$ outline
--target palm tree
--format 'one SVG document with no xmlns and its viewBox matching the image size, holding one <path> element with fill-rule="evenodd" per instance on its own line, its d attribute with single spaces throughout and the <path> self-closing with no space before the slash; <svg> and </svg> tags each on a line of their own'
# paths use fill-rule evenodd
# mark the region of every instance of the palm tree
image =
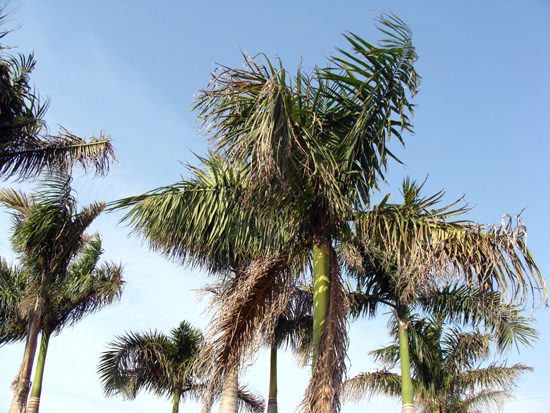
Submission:
<svg viewBox="0 0 550 413">
<path fill-rule="evenodd" d="M 38 176 L 41 172 L 79 164 L 85 168 L 93 165 L 96 169 L 96 173 L 103 173 L 108 170 L 110 162 L 116 160 L 110 140 L 101 133 L 99 137 L 87 141 L 62 128 L 58 135 L 50 135 L 43 119 L 48 107 L 48 102 L 41 102 L 31 86 L 29 76 L 36 64 L 33 54 L 26 55 L 11 56 L 6 53 L 7 47 L 0 44 L 0 177 L 4 179 L 15 177 L 22 180 Z M 3 6 L 0 10 L 0 24 L 4 24 L 7 15 Z M 9 32 L 5 30 L 0 33 L 0 39 Z"/>
<path fill-rule="evenodd" d="M 120 297 L 124 283 L 122 276 L 122 266 L 108 263 L 97 266 L 100 256 L 103 252 L 99 235 L 95 234 L 86 244 L 83 250 L 72 260 L 65 277 L 57 279 L 51 284 L 40 327 L 42 334 L 35 375 L 27 408 L 27 413 L 36 413 L 39 408 L 45 360 L 51 334 L 60 334 L 65 327 L 73 325 L 86 316 L 100 310 Z M 26 339 L 28 321 L 21 309 L 27 303 L 35 301 L 37 290 L 34 280 L 18 268 L 10 267 L 2 260 L 1 282 L 3 287 L 0 299 L 1 312 L 0 344 Z"/>
<path fill-rule="evenodd" d="M 12 210 L 13 224 L 12 245 L 32 275 L 37 291 L 34 301 L 26 308 L 27 316 L 27 334 L 22 364 L 14 381 L 14 394 L 9 413 L 19 413 L 25 409 L 29 390 L 30 376 L 36 350 L 38 335 L 45 308 L 48 304 L 48 293 L 52 284 L 57 280 L 65 277 L 70 262 L 82 249 L 88 239 L 86 229 L 103 210 L 106 204 L 100 203 L 93 203 L 79 211 L 70 186 L 71 178 L 65 172 L 59 172 L 50 176 L 43 184 L 43 188 L 28 196 L 22 192 L 9 189 L 0 190 L 0 204 Z"/>
<path fill-rule="evenodd" d="M 394 16 L 382 16 L 379 21 L 382 31 L 391 37 L 376 48 L 352 33 L 345 36 L 354 49 L 329 59 L 331 67 L 291 76 L 281 65 L 277 67 L 262 55 L 255 59 L 247 57 L 245 69 L 222 68 L 206 90 L 200 92 L 196 107 L 209 130 L 215 154 L 203 162 L 203 168 L 191 168 L 194 178 L 116 203 L 117 208 L 132 207 L 124 219 L 156 249 L 185 263 L 199 265 L 213 272 L 223 272 L 223 257 L 230 261 L 238 257 L 242 268 L 235 287 L 224 299 L 224 312 L 213 327 L 216 367 L 230 372 L 255 345 L 269 342 L 278 318 L 289 302 L 290 292 L 298 282 L 306 283 L 306 269 L 312 268 L 314 293 L 312 378 L 303 404 L 308 411 L 329 412 L 339 411 L 338 393 L 345 370 L 345 356 L 347 347 L 345 299 L 337 253 L 355 236 L 356 226 L 364 234 L 363 243 L 384 236 L 405 254 L 416 249 L 409 237 L 398 237 L 401 232 L 408 233 L 397 210 L 383 214 L 369 209 L 369 196 L 392 154 L 385 146 L 390 134 L 402 142 L 402 132 L 411 130 L 409 94 L 417 93 L 419 78 L 412 67 L 416 57 L 407 25 Z M 438 236 L 442 228 L 461 242 L 462 251 L 442 250 L 451 255 L 461 255 L 459 271 L 468 276 L 474 269 L 467 257 L 475 258 L 475 266 L 487 261 L 489 270 L 477 271 L 502 286 L 508 283 L 525 288 L 531 277 L 544 283 L 524 244 L 524 234 L 518 229 L 514 235 L 504 229 L 480 228 L 472 224 L 453 231 L 454 225 L 423 218 L 410 222 L 413 228 L 422 227 L 428 255 L 445 243 Z"/>
<path fill-rule="evenodd" d="M 393 156 L 386 148 L 386 141 L 391 135 L 402 141 L 401 130 L 410 130 L 409 113 L 413 109 L 406 96 L 417 92 L 419 79 L 412 65 L 416 58 L 407 26 L 393 15 L 379 19 L 383 31 L 389 33 L 390 39 L 375 47 L 352 33 L 345 36 L 354 49 L 353 53 L 343 52 L 330 60 L 332 68 L 314 70 L 310 76 L 300 71 L 293 78 L 281 66 L 277 68 L 267 60 L 247 58 L 247 69 L 239 70 L 224 67 L 208 89 L 200 93 L 197 103 L 199 115 L 211 128 L 213 146 L 239 168 L 240 190 L 231 187 L 229 194 L 202 194 L 201 211 L 208 211 L 210 215 L 190 214 L 204 223 L 195 228 L 185 243 L 180 241 L 181 226 L 186 226 L 175 212 L 194 211 L 184 205 L 159 201 L 157 210 L 132 210 L 138 232 L 152 230 L 147 236 L 153 245 L 184 259 L 204 251 L 192 242 L 201 236 L 199 231 L 207 226 L 209 243 L 205 250 L 220 250 L 214 242 L 229 243 L 218 235 L 235 231 L 244 237 L 236 241 L 237 248 L 262 252 L 270 268 L 258 271 L 254 281 L 263 283 L 266 288 L 249 288 L 250 292 L 271 294 L 276 276 L 297 257 L 302 265 L 306 255 L 313 262 L 314 294 L 314 372 L 307 403 L 309 409 L 317 412 L 338 410 L 338 388 L 345 369 L 344 361 L 347 344 L 343 295 L 334 246 L 355 211 L 368 205 L 369 193 L 385 167 L 387 158 Z M 256 311 L 239 323 L 238 334 L 247 334 L 256 328 L 240 328 L 243 322 L 259 321 L 258 312 L 268 311 L 255 304 Z M 250 341 L 237 335 L 230 344 L 235 348 Z M 167 213 L 174 216 L 174 222 L 159 221 Z M 153 205 L 144 198 L 136 197 L 145 208 Z M 231 203 L 212 204 L 224 195 Z M 274 222 L 282 224 L 274 230 L 285 235 L 270 233 Z M 168 190 L 165 195 L 173 201 L 178 195 Z M 251 298 L 243 303 L 265 303 L 265 299 L 255 300 Z M 232 364 L 221 360 L 219 364 L 231 368 Z M 279 314 L 272 312 L 272 325 Z M 237 213 L 230 217 L 225 208 Z M 197 200 L 201 195 L 194 192 L 193 197 Z M 324 387 L 330 392 L 319 391 Z"/>
<path fill-rule="evenodd" d="M 202 340 L 202 334 L 184 320 L 178 328 L 173 329 L 170 336 L 155 332 L 141 334 L 131 332 L 108 344 L 108 350 L 102 354 L 98 370 L 106 396 L 119 395 L 129 399 L 134 399 L 141 390 L 150 391 L 160 396 L 172 397 L 173 402 L 173 413 L 178 412 L 180 402 L 184 401 L 186 397 L 201 398 L 204 386 L 193 371 L 193 366 Z M 239 399 L 242 407 L 251 412 L 262 412 L 264 403 L 243 387 L 239 392 Z"/>
<path fill-rule="evenodd" d="M 525 343 L 532 334 L 532 329 L 511 330 L 511 315 L 502 313 L 502 307 L 489 291 L 500 282 L 499 275 L 507 272 L 510 278 L 515 277 L 517 268 L 504 260 L 488 264 L 492 260 L 485 258 L 490 254 L 504 254 L 517 263 L 523 258 L 537 275 L 538 271 L 524 244 L 518 244 L 518 252 L 510 250 L 512 236 L 496 233 L 480 227 L 476 233 L 474 223 L 459 219 L 468 209 L 464 206 L 457 206 L 460 200 L 446 206 L 439 206 L 444 192 L 424 199 L 420 194 L 422 187 L 407 179 L 403 183 L 403 203 L 398 205 L 387 204 L 387 196 L 381 204 L 373 208 L 372 214 L 356 221 L 354 235 L 346 244 L 346 250 L 349 274 L 357 278 L 358 284 L 357 291 L 352 294 L 352 312 L 357 316 L 364 314 L 374 315 L 379 305 L 389 306 L 398 325 L 401 365 L 402 403 L 404 412 L 412 411 L 414 398 L 409 362 L 408 336 L 409 314 L 414 306 L 422 304 L 427 310 L 438 311 L 445 307 L 447 320 L 462 317 L 487 323 L 501 338 L 502 349 L 507 348 L 515 339 Z M 458 276 L 470 285 L 471 292 L 464 286 L 446 287 L 442 292 L 439 287 L 442 280 L 451 279 Z M 477 305 L 468 307 L 468 300 Z M 545 289 L 544 280 L 540 284 Z M 489 244 L 479 248 L 482 243 Z"/>
<path fill-rule="evenodd" d="M 485 411 L 492 407 L 500 407 L 502 403 L 511 397 L 511 393 L 522 373 L 534 370 L 519 363 L 508 368 L 504 363 L 498 362 L 483 365 L 490 357 L 491 334 L 481 332 L 477 329 L 467 332 L 455 327 L 445 330 L 443 321 L 437 317 L 432 319 L 412 318 L 409 325 L 410 360 L 413 372 L 413 385 L 416 396 L 416 404 L 423 412 L 458 413 Z M 390 371 L 400 360 L 399 344 L 396 343 L 387 347 L 371 352 L 376 361 L 381 362 L 386 368 L 372 373 L 361 373 L 346 383 L 347 394 L 356 400 L 367 395 L 382 394 L 392 397 L 400 398 L 401 376 Z M 392 333 L 398 341 L 398 327 L 394 324 Z"/>
</svg>

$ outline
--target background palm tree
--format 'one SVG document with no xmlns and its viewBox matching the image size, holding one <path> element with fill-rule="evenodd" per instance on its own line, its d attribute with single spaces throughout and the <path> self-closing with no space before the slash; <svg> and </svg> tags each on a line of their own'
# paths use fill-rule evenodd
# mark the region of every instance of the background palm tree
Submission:
<svg viewBox="0 0 550 413">
<path fill-rule="evenodd" d="M 490 291 L 498 285 L 508 285 L 504 278 L 513 278 L 520 290 L 531 283 L 542 286 L 541 296 L 545 299 L 546 293 L 545 284 L 523 240 L 518 243 L 515 234 L 495 232 L 489 228 L 484 228 L 462 218 L 469 209 L 464 206 L 457 206 L 460 200 L 445 206 L 439 205 L 444 192 L 425 198 L 420 193 L 423 186 L 406 179 L 403 183 L 403 203 L 398 205 L 387 204 L 387 197 L 367 215 L 356 220 L 354 235 L 346 244 L 345 254 L 348 259 L 348 272 L 357 279 L 357 291 L 352 293 L 352 313 L 374 315 L 380 303 L 390 307 L 398 329 L 401 354 L 402 407 L 404 412 L 413 411 L 414 396 L 408 357 L 408 317 L 413 308 L 421 302 L 432 310 L 441 312 L 442 307 L 433 308 L 434 300 L 440 306 L 444 305 L 447 311 L 445 316 L 447 320 L 465 317 L 488 323 L 493 331 L 502 333 L 500 343 L 508 347 L 515 338 L 527 343 L 533 329 L 520 329 L 514 333 L 513 329 L 502 327 L 518 315 L 503 314 Z M 444 295 L 440 289 L 441 281 L 460 278 L 473 289 L 469 292 L 466 286 L 446 287 Z M 532 280 L 517 271 L 522 261 L 533 276 Z M 463 304 L 458 306 L 447 303 L 454 299 Z"/>
<path fill-rule="evenodd" d="M 414 318 L 410 320 L 409 333 L 410 360 L 413 373 L 413 385 L 416 396 L 416 404 L 424 412 L 436 412 L 443 413 L 458 412 L 462 413 L 484 411 L 492 407 L 500 407 L 502 403 L 511 397 L 511 392 L 523 372 L 534 370 L 521 364 L 508 367 L 502 362 L 494 362 L 482 367 L 482 363 L 488 361 L 490 354 L 491 334 L 482 333 L 477 329 L 466 333 L 456 326 L 445 330 L 443 320 L 436 318 Z M 371 352 L 377 362 L 381 362 L 386 368 L 372 373 L 362 373 L 345 383 L 347 394 L 352 398 L 356 399 L 377 394 L 384 394 L 391 397 L 400 397 L 401 376 L 388 370 L 395 366 L 400 360 L 399 344 L 396 344 Z M 398 326 L 393 322 L 392 335 L 398 340 Z"/>
<path fill-rule="evenodd" d="M 66 276 L 55 280 L 50 286 L 40 326 L 42 334 L 35 375 L 27 408 L 27 413 L 36 413 L 39 408 L 45 362 L 49 342 L 52 334 L 60 334 L 65 327 L 74 325 L 84 317 L 101 309 L 120 297 L 124 283 L 122 276 L 122 266 L 104 262 L 101 266 L 97 265 L 102 252 L 100 236 L 97 234 L 88 241 L 83 249 L 70 263 Z M 26 338 L 28 321 L 24 309 L 25 305 L 35 302 L 37 291 L 36 280 L 29 276 L 19 269 L 9 267 L 2 261 L 0 302 L 1 310 L 0 344 L 22 340 Z"/>
<path fill-rule="evenodd" d="M 30 377 L 37 344 L 37 339 L 44 310 L 47 305 L 48 292 L 52 283 L 66 276 L 67 270 L 72 258 L 80 252 L 88 239 L 86 230 L 91 223 L 103 210 L 105 206 L 103 203 L 94 203 L 77 211 L 77 202 L 72 194 L 70 176 L 63 172 L 58 172 L 48 177 L 47 181 L 42 181 L 42 188 L 30 196 L 18 191 L 6 189 L 0 191 L 0 204 L 10 209 L 13 219 L 13 233 L 11 237 L 13 248 L 18 253 L 28 272 L 32 274 L 38 289 L 35 300 L 26 309 L 28 321 L 26 341 L 22 364 L 14 382 L 14 394 L 9 413 L 18 413 L 25 409 L 29 390 Z"/>
<path fill-rule="evenodd" d="M 67 169 L 78 163 L 85 168 L 91 166 L 95 167 L 97 173 L 104 173 L 108 170 L 110 162 L 116 160 L 110 140 L 101 133 L 99 137 L 87 141 L 62 128 L 58 135 L 50 135 L 43 119 L 48 107 L 48 102 L 42 102 L 30 84 L 30 73 L 34 70 L 36 62 L 32 54 L 26 56 L 21 54 L 14 56 L 7 54 L 8 47 L 0 44 L 0 177 L 4 179 L 15 177 L 19 179 L 35 178 L 43 171 L 51 171 L 63 167 Z M 8 15 L 4 7 L 0 7 L 0 25 L 4 25 Z M 0 38 L 4 37 L 9 31 L 4 29 L 0 34 Z"/>
<path fill-rule="evenodd" d="M 274 331 L 272 341 L 269 343 L 270 347 L 270 375 L 267 413 L 278 413 L 277 398 L 277 357 L 278 349 L 290 347 L 296 355 L 301 364 L 305 364 L 309 360 L 311 352 L 312 332 L 313 327 L 312 304 L 312 290 L 307 288 L 296 288 L 292 295 L 291 301 L 289 306 L 285 312 L 279 316 Z"/>
<path fill-rule="evenodd" d="M 155 332 L 142 334 L 131 332 L 108 344 L 108 350 L 102 354 L 98 370 L 106 395 L 121 395 L 126 398 L 134 399 L 140 390 L 150 391 L 160 396 L 167 396 L 173 399 L 173 413 L 178 412 L 180 402 L 187 397 L 201 398 L 204 389 L 204 385 L 193 371 L 193 367 L 202 339 L 202 334 L 188 323 L 183 321 L 178 328 L 173 329 L 170 336 Z M 241 407 L 250 412 L 263 412 L 263 402 L 243 387 L 239 391 L 239 398 Z"/>
</svg>

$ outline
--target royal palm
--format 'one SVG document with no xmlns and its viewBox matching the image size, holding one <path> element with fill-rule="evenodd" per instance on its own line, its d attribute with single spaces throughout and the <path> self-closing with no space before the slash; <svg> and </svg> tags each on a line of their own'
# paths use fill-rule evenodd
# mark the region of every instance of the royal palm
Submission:
<svg viewBox="0 0 550 413">
<path fill-rule="evenodd" d="M 65 327 L 74 325 L 84 317 L 97 311 L 120 297 L 124 283 L 122 279 L 122 266 L 111 263 L 97 265 L 102 252 L 100 236 L 96 234 L 86 244 L 84 248 L 70 264 L 66 276 L 56 279 L 50 286 L 40 326 L 41 332 L 41 340 L 35 375 L 27 408 L 27 413 L 35 413 L 39 409 L 46 355 L 52 334 L 59 334 Z M 25 273 L 25 265 L 19 268 L 7 266 L 6 262 L 2 262 L 1 280 L 2 284 L 2 295 L 0 299 L 2 322 L 0 330 L 0 344 L 25 339 L 27 332 L 27 315 L 21 311 L 26 302 L 34 302 L 37 291 L 35 278 Z"/>
<path fill-rule="evenodd" d="M 27 308 L 28 314 L 27 335 L 23 360 L 18 374 L 14 382 L 14 396 L 9 413 L 19 413 L 25 408 L 29 389 L 30 376 L 36 349 L 38 335 L 51 284 L 65 276 L 70 262 L 81 250 L 88 238 L 86 230 L 91 223 L 104 209 L 104 203 L 93 203 L 79 210 L 70 186 L 71 177 L 61 172 L 50 176 L 35 193 L 29 196 L 21 192 L 7 189 L 0 191 L 0 203 L 11 210 L 13 225 L 12 244 L 20 259 L 31 272 L 37 285 L 36 300 Z"/>
<path fill-rule="evenodd" d="M 307 404 L 309 409 L 317 411 L 338 411 L 337 389 L 343 373 L 347 338 L 344 326 L 345 313 L 334 246 L 357 210 L 363 210 L 368 205 L 369 195 L 383 171 L 391 154 L 385 147 L 389 136 L 402 141 L 401 131 L 410 129 L 409 116 L 412 108 L 406 96 L 417 92 L 419 78 L 411 65 L 416 59 L 409 31 L 405 24 L 395 17 L 381 17 L 380 25 L 391 37 L 376 47 L 351 34 L 345 36 L 354 49 L 351 53 L 341 51 L 339 56 L 330 58 L 330 68 L 313 70 L 309 75 L 301 71 L 294 77 L 281 67 L 275 67 L 267 60 L 247 58 L 245 70 L 222 67 L 208 89 L 199 93 L 197 109 L 207 125 L 211 125 L 209 130 L 213 147 L 233 165 L 242 165 L 239 190 L 230 192 L 228 198 L 246 219 L 237 226 L 235 217 L 229 220 L 213 216 L 228 205 L 202 203 L 205 221 L 211 220 L 210 231 L 212 241 L 227 242 L 219 237 L 229 228 L 238 228 L 244 239 L 237 242 L 237 247 L 256 250 L 256 246 L 265 247 L 263 255 L 286 254 L 286 266 L 296 254 L 312 251 L 315 311 L 314 316 L 314 376 Z M 265 236 L 265 229 L 277 223 L 283 223 L 274 230 L 285 235 L 250 238 L 248 233 Z M 164 221 L 165 231 L 161 242 L 169 243 L 167 237 L 175 231 L 174 223 Z M 167 247 L 169 253 L 181 252 L 184 258 L 197 250 L 188 242 L 188 251 Z M 166 213 L 165 209 L 140 220 L 152 219 L 160 227 L 160 217 Z M 316 393 L 323 386 L 332 390 L 328 393 Z M 269 291 L 275 280 L 274 275 L 266 286 Z M 165 203 L 166 208 L 187 208 Z M 205 227 L 201 225 L 194 233 Z M 202 201 L 208 201 L 205 194 Z"/>
</svg>

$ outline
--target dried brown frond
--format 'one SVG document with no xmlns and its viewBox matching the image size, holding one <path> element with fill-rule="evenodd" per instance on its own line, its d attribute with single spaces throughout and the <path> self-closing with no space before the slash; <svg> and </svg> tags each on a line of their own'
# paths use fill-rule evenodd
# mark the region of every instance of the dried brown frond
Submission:
<svg viewBox="0 0 550 413">
<path fill-rule="evenodd" d="M 279 317 L 288 307 L 293 289 L 298 279 L 294 274 L 298 274 L 302 271 L 293 271 L 291 258 L 285 253 L 259 258 L 246 267 L 236 271 L 233 278 L 210 288 L 215 293 L 210 304 L 215 313 L 209 329 L 205 334 L 205 345 L 198 356 L 197 372 L 208 381 L 207 398 L 215 396 L 221 389 L 225 376 L 236 369 L 242 368 L 253 354 L 271 338 Z"/>
<path fill-rule="evenodd" d="M 303 400 L 301 404 L 301 410 L 307 413 L 332 413 L 340 411 L 340 398 L 341 386 L 346 374 L 345 360 L 349 342 L 347 334 L 347 314 L 348 304 L 335 251 L 331 247 L 330 272 L 331 276 L 329 306 L 326 317 L 326 323 L 321 334 L 318 350 L 318 359 Z"/>
</svg>

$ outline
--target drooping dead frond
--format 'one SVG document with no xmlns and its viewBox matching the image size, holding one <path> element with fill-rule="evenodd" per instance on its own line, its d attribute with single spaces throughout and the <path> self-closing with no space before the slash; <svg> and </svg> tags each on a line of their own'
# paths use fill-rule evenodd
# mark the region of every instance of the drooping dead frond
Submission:
<svg viewBox="0 0 550 413">
<path fill-rule="evenodd" d="M 263 397 L 255 392 L 251 390 L 246 386 L 240 386 L 238 389 L 238 405 L 239 411 L 243 411 L 249 413 L 262 413 L 265 409 L 265 402 Z"/>
<path fill-rule="evenodd" d="M 292 270 L 293 261 L 286 253 L 259 258 L 246 267 L 235 272 L 234 278 L 228 279 L 222 284 L 210 288 L 214 293 L 211 304 L 216 312 L 210 328 L 206 333 L 206 343 L 199 355 L 197 370 L 208 382 L 208 397 L 212 397 L 220 391 L 225 376 L 236 369 L 241 368 L 260 347 L 271 339 L 279 316 L 287 309 L 297 277 L 292 275 L 301 272 Z M 284 278 L 285 282 L 279 282 Z"/>
<path fill-rule="evenodd" d="M 317 362 L 301 405 L 302 412 L 311 413 L 332 413 L 340 411 L 340 398 L 341 386 L 346 374 L 345 360 L 349 342 L 347 334 L 347 313 L 348 305 L 343 286 L 340 272 L 335 251 L 331 247 L 330 268 L 330 292 L 329 305 L 324 326 L 319 341 Z"/>
</svg>

